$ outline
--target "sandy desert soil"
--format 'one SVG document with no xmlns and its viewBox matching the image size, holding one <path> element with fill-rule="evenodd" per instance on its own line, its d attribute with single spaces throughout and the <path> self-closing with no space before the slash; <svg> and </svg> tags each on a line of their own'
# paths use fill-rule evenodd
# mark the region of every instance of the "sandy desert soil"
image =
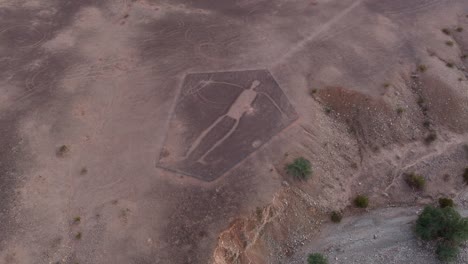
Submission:
<svg viewBox="0 0 468 264">
<path fill-rule="evenodd" d="M 340 239 L 340 233 L 330 233 L 330 238 L 317 237 L 332 210 L 344 210 L 351 223 L 364 213 L 349 207 L 351 198 L 360 193 L 369 195 L 372 208 L 419 206 L 431 203 L 442 195 L 454 198 L 460 209 L 468 208 L 468 193 L 461 176 L 468 162 L 468 2 L 461 0 L 241 0 L 233 1 L 127 0 L 0 0 L 0 263 L 175 263 L 300 263 L 306 252 L 320 250 Z M 177 107 L 185 77 L 192 73 L 241 72 L 247 70 L 267 70 L 285 95 L 275 97 L 267 85 L 257 89 L 280 100 L 278 110 L 291 103 L 298 118 L 288 126 L 275 123 L 275 135 L 263 141 L 241 142 L 233 147 L 249 154 L 227 172 L 205 181 L 156 166 L 161 157 L 170 154 L 165 149 L 172 126 L 186 132 L 178 144 L 188 150 L 194 136 L 186 122 L 178 124 Z M 307 182 L 296 181 L 285 174 L 284 165 L 300 155 L 310 159 L 314 176 Z M 417 172 L 427 179 L 427 187 L 422 193 L 411 190 L 402 179 L 404 172 Z M 268 104 L 253 100 L 238 121 L 248 120 L 244 115 L 255 113 L 255 106 L 275 109 Z M 364 260 L 361 256 L 347 255 L 360 263 L 389 263 L 379 258 Z M 218 129 L 229 131 L 238 113 L 234 112 Z M 378 244 L 380 251 L 392 250 L 392 241 Z M 352 225 L 344 228 L 343 239 L 355 234 Z M 247 128 L 238 131 L 241 139 L 254 134 Z M 405 246 L 419 252 L 414 243 L 402 238 Z M 429 262 L 426 253 L 414 256 L 421 262 Z M 219 144 L 202 142 L 204 151 Z M 387 213 L 398 215 L 399 209 Z"/>
</svg>

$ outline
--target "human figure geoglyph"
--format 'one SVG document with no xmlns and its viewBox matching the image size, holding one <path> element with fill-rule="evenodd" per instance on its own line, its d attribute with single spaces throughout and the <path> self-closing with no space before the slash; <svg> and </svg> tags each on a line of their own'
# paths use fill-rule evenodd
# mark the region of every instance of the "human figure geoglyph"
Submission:
<svg viewBox="0 0 468 264">
<path fill-rule="evenodd" d="M 239 121 L 243 115 L 253 110 L 253 103 L 259 94 L 265 95 L 281 113 L 283 116 L 284 114 L 283 112 L 276 103 L 268 94 L 254 90 L 257 87 L 262 83 L 258 80 L 254 80 L 251 85 L 249 89 L 244 89 L 239 95 L 234 102 L 230 107 L 227 113 L 217 118 L 210 126 L 203 130 L 190 147 L 185 156 L 187 159 L 198 148 L 202 141 L 213 128 L 215 127 L 226 117 L 233 119 L 234 123 L 230 129 L 223 137 L 218 140 L 200 157 L 195 161 L 202 164 L 206 164 L 205 158 L 216 148 L 224 142 L 228 137 L 232 135 L 238 126 L 239 125 Z M 218 83 L 216 82 L 209 81 L 209 84 Z M 206 86 L 205 83 L 202 88 Z M 236 85 L 232 86 L 240 87 Z M 197 93 L 200 89 L 197 89 Z"/>
</svg>

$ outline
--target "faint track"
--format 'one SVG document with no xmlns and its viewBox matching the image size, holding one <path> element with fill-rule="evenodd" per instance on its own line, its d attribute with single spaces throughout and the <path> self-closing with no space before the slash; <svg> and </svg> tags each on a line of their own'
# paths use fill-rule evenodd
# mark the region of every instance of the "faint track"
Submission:
<svg viewBox="0 0 468 264">
<path fill-rule="evenodd" d="M 39 46 L 40 44 L 44 42 L 47 36 L 47 34 L 41 31 L 40 31 L 35 27 L 27 25 L 14 25 L 1 29 L 0 32 L 0 36 L 4 35 L 11 31 L 19 31 L 19 33 L 22 33 L 31 36 L 28 36 L 33 38 L 27 41 L 26 40 L 26 44 L 21 44 L 22 40 L 17 37 L 13 40 L 15 48 L 31 48 Z M 21 36 L 24 37 L 26 36 Z"/>
<path fill-rule="evenodd" d="M 315 31 L 311 33 L 308 37 L 304 39 L 295 45 L 284 54 L 277 60 L 272 64 L 276 65 L 281 63 L 288 59 L 295 54 L 301 50 L 302 50 L 319 36 L 325 32 L 327 32 L 331 27 L 342 19 L 352 11 L 364 1 L 362 0 L 357 0 L 352 4 L 348 7 L 339 13 L 327 22 L 321 26 Z"/>
<path fill-rule="evenodd" d="M 370 4 L 371 9 L 376 10 L 374 11 L 380 12 L 386 15 L 406 15 L 414 13 L 437 6 L 446 1 L 444 0 L 413 0 L 407 1 L 409 0 L 387 0 L 383 1 L 375 1 L 375 6 L 374 4 Z"/>
</svg>

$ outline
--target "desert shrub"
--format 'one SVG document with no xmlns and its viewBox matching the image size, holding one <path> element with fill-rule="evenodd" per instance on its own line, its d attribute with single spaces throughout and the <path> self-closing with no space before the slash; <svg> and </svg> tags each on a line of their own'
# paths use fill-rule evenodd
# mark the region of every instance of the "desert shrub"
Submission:
<svg viewBox="0 0 468 264">
<path fill-rule="evenodd" d="M 450 35 L 450 30 L 448 28 L 444 28 L 441 30 L 444 34 L 449 35 Z"/>
<path fill-rule="evenodd" d="M 454 207 L 454 203 L 452 199 L 448 198 L 439 198 L 438 203 L 439 201 L 439 205 L 441 208 L 450 207 Z"/>
<path fill-rule="evenodd" d="M 453 41 L 446 41 L 445 43 L 446 45 L 451 47 L 452 45 L 453 47 L 454 43 Z"/>
<path fill-rule="evenodd" d="M 69 151 L 70 150 L 68 146 L 64 145 L 63 145 L 59 147 L 56 152 L 57 157 L 62 157 L 66 155 Z"/>
<path fill-rule="evenodd" d="M 463 30 L 463 28 L 461 27 L 457 27 L 456 30 L 458 32 L 462 32 Z"/>
<path fill-rule="evenodd" d="M 447 67 L 452 68 L 454 67 L 454 64 L 450 62 L 447 62 L 446 65 Z"/>
<path fill-rule="evenodd" d="M 342 218 L 342 214 L 341 213 L 337 211 L 333 211 L 331 214 L 331 221 L 335 223 L 337 223 L 341 222 Z"/>
<path fill-rule="evenodd" d="M 465 168 L 463 176 L 465 183 L 467 183 L 468 185 L 468 167 L 466 168 Z"/>
<path fill-rule="evenodd" d="M 308 256 L 307 261 L 308 264 L 328 264 L 328 260 L 322 254 L 318 253 L 313 253 Z"/>
<path fill-rule="evenodd" d="M 354 202 L 355 206 L 360 208 L 364 208 L 368 207 L 369 201 L 368 197 L 363 195 L 358 195 L 354 200 Z"/>
<path fill-rule="evenodd" d="M 437 134 L 433 133 L 430 133 L 424 140 L 425 143 L 428 144 L 432 143 L 433 142 L 437 139 Z"/>
<path fill-rule="evenodd" d="M 412 188 L 414 189 L 421 190 L 424 188 L 426 182 L 423 176 L 415 174 L 416 173 L 409 173 L 411 174 L 406 174 L 405 179 L 406 183 Z"/>
<path fill-rule="evenodd" d="M 423 125 L 425 128 L 429 128 L 431 126 L 431 122 L 429 120 L 425 120 L 423 123 Z"/>
<path fill-rule="evenodd" d="M 421 72 L 425 72 L 427 70 L 427 66 L 422 64 L 418 66 L 418 70 Z"/>
<path fill-rule="evenodd" d="M 399 106 L 396 110 L 396 111 L 398 115 L 402 115 L 404 112 L 405 111 L 404 108 L 400 107 Z"/>
<path fill-rule="evenodd" d="M 441 242 L 437 247 L 436 252 L 437 256 L 440 261 L 447 262 L 455 261 L 459 252 L 459 247 L 455 243 L 447 242 Z"/>
<path fill-rule="evenodd" d="M 437 239 L 452 242 L 457 244 L 466 241 L 468 238 L 468 219 L 461 217 L 459 213 L 452 207 L 438 208 L 430 206 L 426 206 L 423 211 L 419 216 L 416 222 L 415 231 L 418 236 L 424 240 L 433 240 Z"/>
<path fill-rule="evenodd" d="M 310 161 L 302 157 L 298 158 L 296 158 L 293 162 L 287 165 L 286 166 L 286 170 L 288 174 L 300 179 L 306 179 L 310 176 L 312 172 L 311 165 Z"/>
</svg>

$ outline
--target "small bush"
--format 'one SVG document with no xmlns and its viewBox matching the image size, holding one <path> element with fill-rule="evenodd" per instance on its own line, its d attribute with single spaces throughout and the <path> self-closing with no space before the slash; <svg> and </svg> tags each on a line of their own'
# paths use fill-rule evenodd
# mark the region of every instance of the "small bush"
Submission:
<svg viewBox="0 0 468 264">
<path fill-rule="evenodd" d="M 383 87 L 386 88 L 390 87 L 391 84 L 387 82 L 383 84 Z"/>
<path fill-rule="evenodd" d="M 307 263 L 310 264 L 328 264 L 328 260 L 322 254 L 318 253 L 313 253 L 315 254 L 310 254 L 307 259 Z"/>
<path fill-rule="evenodd" d="M 64 157 L 69 151 L 70 150 L 68 146 L 64 145 L 63 145 L 59 147 L 56 152 L 57 157 Z"/>
<path fill-rule="evenodd" d="M 466 184 L 468 184 L 468 167 L 466 168 L 465 169 L 463 174 L 463 178 Z"/>
<path fill-rule="evenodd" d="M 445 43 L 446 45 L 451 47 L 452 45 L 453 47 L 454 43 L 453 41 L 446 41 Z"/>
<path fill-rule="evenodd" d="M 414 189 L 421 190 L 424 188 L 426 182 L 423 176 L 412 173 L 406 175 L 405 178 L 406 183 L 412 188 Z"/>
<path fill-rule="evenodd" d="M 458 32 L 462 32 L 463 30 L 463 28 L 461 27 L 457 27 L 456 30 Z"/>
<path fill-rule="evenodd" d="M 439 198 L 438 203 L 439 201 L 439 205 L 441 208 L 450 207 L 454 207 L 454 203 L 452 199 L 448 198 Z"/>
<path fill-rule="evenodd" d="M 311 163 L 306 159 L 302 157 L 298 158 L 296 158 L 293 162 L 287 165 L 286 166 L 286 170 L 288 174 L 297 178 L 302 179 L 307 179 L 312 174 Z"/>
<path fill-rule="evenodd" d="M 418 66 L 418 70 L 421 72 L 425 72 L 427 70 L 427 66 L 422 64 Z"/>
<path fill-rule="evenodd" d="M 326 114 L 330 114 L 332 110 L 329 106 L 325 106 L 324 109 L 324 110 Z"/>
<path fill-rule="evenodd" d="M 82 167 L 82 169 L 80 171 L 80 175 L 84 175 L 87 174 L 88 170 L 86 167 Z"/>
<path fill-rule="evenodd" d="M 76 233 L 75 238 L 75 239 L 80 240 L 82 238 L 82 234 L 83 233 L 80 232 Z"/>
<path fill-rule="evenodd" d="M 75 217 L 74 216 L 73 223 L 79 223 L 81 221 L 81 217 L 79 216 Z"/>
<path fill-rule="evenodd" d="M 367 208 L 369 203 L 369 200 L 367 196 L 362 195 L 358 195 L 354 200 L 354 203 L 356 207 L 361 208 Z"/>
<path fill-rule="evenodd" d="M 402 115 L 404 112 L 405 111 L 404 108 L 400 107 L 399 106 L 396 110 L 396 111 L 398 115 Z"/>
<path fill-rule="evenodd" d="M 449 35 L 450 35 L 450 30 L 448 28 L 444 28 L 441 30 L 444 34 Z"/>
<path fill-rule="evenodd" d="M 443 242 L 438 245 L 436 250 L 437 258 L 441 261 L 446 262 L 450 262 L 456 260 L 459 250 L 458 246 L 456 244 L 449 242 Z"/>
<path fill-rule="evenodd" d="M 428 145 L 435 141 L 437 139 L 437 135 L 434 133 L 430 133 L 424 140 L 424 142 Z"/>
<path fill-rule="evenodd" d="M 313 95 L 317 93 L 319 91 L 316 89 L 312 89 L 311 91 L 311 95 Z"/>
<path fill-rule="evenodd" d="M 424 106 L 425 101 L 424 100 L 422 97 L 419 97 L 417 100 L 418 107 L 419 105 L 420 107 Z"/>
<path fill-rule="evenodd" d="M 454 64 L 450 62 L 446 63 L 446 66 L 450 68 L 453 68 L 454 66 Z"/>
<path fill-rule="evenodd" d="M 333 211 L 331 214 L 331 221 L 335 223 L 337 223 L 341 222 L 342 218 L 342 214 L 341 213 L 337 211 Z"/>
<path fill-rule="evenodd" d="M 431 126 L 431 122 L 429 120 L 425 120 L 423 123 L 423 125 L 425 128 L 429 128 Z"/>
</svg>

